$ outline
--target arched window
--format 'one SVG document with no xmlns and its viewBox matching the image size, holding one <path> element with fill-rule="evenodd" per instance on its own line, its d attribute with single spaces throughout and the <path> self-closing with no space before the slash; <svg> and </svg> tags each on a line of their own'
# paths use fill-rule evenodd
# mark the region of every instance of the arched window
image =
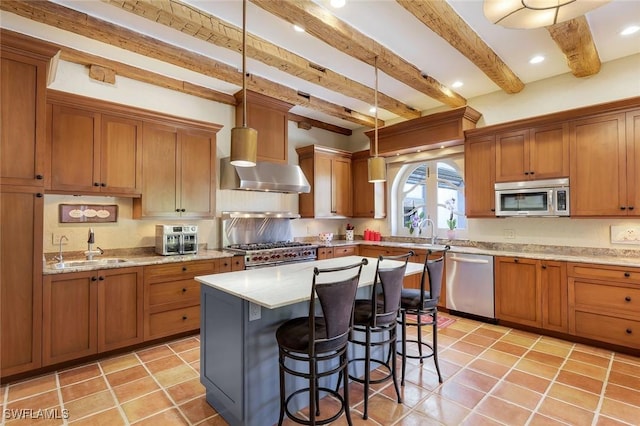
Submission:
<svg viewBox="0 0 640 426">
<path fill-rule="evenodd" d="M 454 229 L 457 237 L 466 236 L 467 221 L 464 215 L 465 206 L 464 193 L 464 180 L 462 174 L 462 155 L 450 158 L 438 159 L 404 165 L 396 176 L 396 181 L 394 185 L 397 209 L 393 212 L 395 224 L 395 235 L 402 236 L 428 237 L 432 235 L 431 225 L 435 225 L 435 234 L 444 239 L 447 230 Z"/>
</svg>

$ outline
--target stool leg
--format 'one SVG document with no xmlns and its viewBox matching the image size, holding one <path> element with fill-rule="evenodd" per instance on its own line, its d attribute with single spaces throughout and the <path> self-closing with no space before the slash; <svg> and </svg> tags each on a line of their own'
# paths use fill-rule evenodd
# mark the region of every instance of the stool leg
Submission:
<svg viewBox="0 0 640 426">
<path fill-rule="evenodd" d="M 402 399 L 400 393 L 398 385 L 396 369 L 397 361 L 396 347 L 397 341 L 397 324 L 393 328 L 391 332 L 393 333 L 393 337 L 390 342 L 389 347 L 390 354 L 392 355 L 391 366 L 392 374 L 392 378 L 395 389 L 397 395 L 397 399 L 398 403 L 402 403 Z"/>
<path fill-rule="evenodd" d="M 406 311 L 402 309 L 401 313 L 402 329 L 402 369 L 401 386 L 404 386 L 405 382 L 406 362 L 406 341 L 407 337 L 406 322 Z"/>
<path fill-rule="evenodd" d="M 432 315 L 433 321 L 433 356 L 435 365 L 439 380 L 439 383 L 443 383 L 443 381 L 440 370 L 439 365 L 438 358 L 437 335 L 437 310 L 434 310 Z"/>
<path fill-rule="evenodd" d="M 280 351 L 279 358 L 279 368 L 280 390 L 280 412 L 278 424 L 280 426 L 282 425 L 284 419 L 285 407 L 285 382 L 284 371 L 283 367 L 284 361 L 282 351 Z"/>
<path fill-rule="evenodd" d="M 315 390 L 316 410 L 316 416 L 319 417 L 320 415 L 320 409 L 319 404 L 320 406 L 319 397 L 319 379 L 316 377 L 315 380 Z M 314 375 L 315 377 L 317 375 L 318 369 L 317 361 L 314 361 L 315 371 L 314 370 Z"/>
<path fill-rule="evenodd" d="M 417 318 L 417 324 L 418 322 L 417 329 L 418 351 L 419 351 L 420 361 L 421 365 L 423 362 L 423 357 L 422 359 L 423 354 L 422 347 L 422 313 L 418 311 Z"/>
<path fill-rule="evenodd" d="M 348 425 L 352 426 L 352 420 L 350 414 L 349 390 L 348 371 L 348 360 L 346 351 L 341 357 L 341 361 L 344 365 L 343 369 L 340 373 L 338 381 L 340 383 L 343 373 L 345 378 L 345 384 L 343 389 L 344 409 Z"/>
<path fill-rule="evenodd" d="M 316 366 L 315 360 L 312 357 L 309 361 L 309 376 L 310 374 L 309 383 L 309 411 L 310 425 L 315 426 L 316 414 L 317 389 Z"/>
<path fill-rule="evenodd" d="M 368 420 L 368 402 L 369 396 L 370 374 L 370 359 L 371 335 L 370 328 L 367 324 L 366 331 L 365 359 L 365 372 L 364 395 L 364 410 L 363 419 Z"/>
</svg>

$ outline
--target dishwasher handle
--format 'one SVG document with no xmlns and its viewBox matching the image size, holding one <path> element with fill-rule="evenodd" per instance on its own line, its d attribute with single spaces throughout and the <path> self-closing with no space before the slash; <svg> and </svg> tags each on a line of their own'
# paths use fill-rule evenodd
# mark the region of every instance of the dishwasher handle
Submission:
<svg viewBox="0 0 640 426">
<path fill-rule="evenodd" d="M 461 257 L 450 257 L 450 260 L 455 262 L 466 263 L 484 264 L 488 264 L 490 260 L 486 259 L 473 259 Z"/>
</svg>

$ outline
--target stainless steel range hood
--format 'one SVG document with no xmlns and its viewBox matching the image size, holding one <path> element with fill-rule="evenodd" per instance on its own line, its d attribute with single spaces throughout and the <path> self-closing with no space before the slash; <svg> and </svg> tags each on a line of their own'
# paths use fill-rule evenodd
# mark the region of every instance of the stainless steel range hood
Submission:
<svg viewBox="0 0 640 426">
<path fill-rule="evenodd" d="M 299 166 L 293 165 L 264 162 L 259 162 L 253 167 L 236 167 L 230 164 L 230 157 L 220 159 L 220 189 L 248 190 L 267 192 L 292 193 L 306 193 L 310 192 L 310 184 Z"/>
</svg>

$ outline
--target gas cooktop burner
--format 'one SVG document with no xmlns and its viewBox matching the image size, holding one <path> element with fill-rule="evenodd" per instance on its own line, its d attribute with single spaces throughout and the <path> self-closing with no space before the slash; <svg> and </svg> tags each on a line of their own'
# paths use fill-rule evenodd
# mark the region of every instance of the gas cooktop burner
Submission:
<svg viewBox="0 0 640 426">
<path fill-rule="evenodd" d="M 303 247 L 313 245 L 310 243 L 294 242 L 280 241 L 282 242 L 261 243 L 239 244 L 234 244 L 229 246 L 228 248 L 231 249 L 247 251 L 266 250 L 279 248 Z"/>
</svg>

